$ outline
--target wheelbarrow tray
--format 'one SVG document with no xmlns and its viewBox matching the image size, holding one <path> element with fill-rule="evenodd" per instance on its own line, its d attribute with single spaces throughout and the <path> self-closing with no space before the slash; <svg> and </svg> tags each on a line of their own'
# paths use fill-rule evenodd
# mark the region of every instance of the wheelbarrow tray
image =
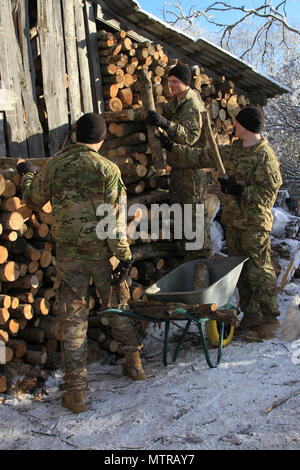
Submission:
<svg viewBox="0 0 300 470">
<path fill-rule="evenodd" d="M 223 257 L 211 259 L 198 259 L 187 262 L 181 265 L 160 279 L 154 284 L 144 291 L 149 299 L 164 302 L 181 302 L 185 304 L 210 304 L 215 303 L 218 307 L 222 307 L 230 303 L 230 300 L 233 295 L 244 264 L 249 259 L 246 257 L 235 256 L 233 257 Z M 195 265 L 200 261 L 206 262 L 209 273 L 209 287 L 197 291 L 193 290 Z"/>
</svg>

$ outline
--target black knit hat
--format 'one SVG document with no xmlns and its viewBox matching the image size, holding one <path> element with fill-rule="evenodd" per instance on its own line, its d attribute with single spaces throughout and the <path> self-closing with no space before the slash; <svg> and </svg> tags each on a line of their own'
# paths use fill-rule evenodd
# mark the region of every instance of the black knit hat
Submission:
<svg viewBox="0 0 300 470">
<path fill-rule="evenodd" d="M 264 118 L 263 114 L 258 107 L 254 105 L 250 105 L 242 109 L 237 115 L 236 119 L 239 123 L 241 125 L 246 129 L 258 135 L 262 130 L 264 126 Z"/>
<path fill-rule="evenodd" d="M 190 86 L 191 80 L 191 71 L 189 66 L 185 64 L 181 63 L 177 63 L 177 65 L 173 66 L 170 70 L 168 74 L 168 76 L 175 76 L 185 84 L 189 86 Z"/>
<path fill-rule="evenodd" d="M 95 113 L 87 113 L 82 116 L 78 119 L 76 126 L 76 141 L 84 143 L 88 143 L 90 144 L 97 143 L 105 139 L 106 133 L 106 124 L 104 119 L 102 115 Z"/>
</svg>

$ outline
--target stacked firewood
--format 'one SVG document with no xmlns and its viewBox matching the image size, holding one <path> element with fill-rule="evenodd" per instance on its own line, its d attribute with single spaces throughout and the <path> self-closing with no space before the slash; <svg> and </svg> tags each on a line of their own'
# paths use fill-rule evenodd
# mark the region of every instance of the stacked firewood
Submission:
<svg viewBox="0 0 300 470">
<path fill-rule="evenodd" d="M 97 32 L 104 94 L 106 110 L 118 112 L 124 109 L 141 107 L 142 103 L 139 90 L 138 71 L 142 68 L 147 70 L 152 83 L 154 99 L 159 108 L 159 103 L 167 102 L 171 95 L 169 90 L 167 77 L 171 66 L 175 64 L 178 60 L 169 58 L 160 44 L 153 44 L 149 41 L 141 42 L 135 42 L 122 31 L 114 33 L 101 30 Z M 218 144 L 226 144 L 231 142 L 233 131 L 233 119 L 239 110 L 250 102 L 246 96 L 237 92 L 233 81 L 223 76 L 212 78 L 207 73 L 199 64 L 191 66 L 192 78 L 192 87 L 199 92 L 212 120 L 212 128 Z"/>
</svg>

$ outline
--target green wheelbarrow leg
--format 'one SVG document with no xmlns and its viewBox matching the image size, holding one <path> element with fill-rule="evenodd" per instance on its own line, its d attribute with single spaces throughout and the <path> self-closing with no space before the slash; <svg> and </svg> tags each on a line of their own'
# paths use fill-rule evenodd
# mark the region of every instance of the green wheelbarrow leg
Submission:
<svg viewBox="0 0 300 470">
<path fill-rule="evenodd" d="M 169 334 L 170 322 L 168 319 L 165 323 L 165 329 L 164 342 L 163 359 L 164 365 L 167 366 L 168 364 L 167 358 L 168 350 L 168 338 Z"/>
<path fill-rule="evenodd" d="M 177 357 L 184 341 L 186 335 L 188 331 L 192 320 L 188 320 L 186 324 L 185 328 L 177 346 L 177 347 L 173 356 L 172 363 L 176 362 Z"/>
<path fill-rule="evenodd" d="M 202 322 L 199 324 L 198 322 L 198 327 L 203 345 L 204 349 L 204 351 L 207 363 L 208 364 L 210 368 L 216 368 L 220 364 L 222 357 L 222 348 L 224 329 L 224 322 L 220 322 L 220 323 L 219 344 L 218 349 L 217 361 L 215 365 L 211 362 L 210 355 L 208 349 L 207 343 L 204 332 L 204 323 Z"/>
</svg>

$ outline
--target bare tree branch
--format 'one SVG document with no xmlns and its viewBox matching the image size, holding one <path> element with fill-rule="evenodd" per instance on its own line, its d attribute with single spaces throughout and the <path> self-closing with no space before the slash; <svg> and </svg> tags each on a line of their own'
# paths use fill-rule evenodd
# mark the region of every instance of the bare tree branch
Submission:
<svg viewBox="0 0 300 470">
<path fill-rule="evenodd" d="M 285 33 L 288 31 L 300 36 L 300 29 L 295 27 L 287 20 L 286 9 L 287 3 L 291 0 L 277 0 L 276 5 L 274 0 L 261 0 L 262 4 L 256 8 L 248 8 L 245 5 L 235 6 L 223 1 L 216 1 L 211 3 L 206 7 L 201 9 L 197 9 L 193 6 L 189 9 L 188 13 L 185 13 L 180 1 L 170 4 L 169 9 L 163 8 L 163 16 L 165 21 L 173 26 L 180 25 L 184 29 L 188 29 L 199 19 L 203 19 L 209 23 L 219 28 L 221 33 L 220 45 L 229 49 L 233 31 L 250 19 L 256 19 L 258 22 L 258 30 L 254 37 L 250 48 L 240 56 L 243 57 L 255 46 L 258 41 L 264 41 L 265 45 L 265 51 L 270 46 L 269 37 L 272 28 L 281 26 L 282 42 L 285 43 Z M 237 20 L 232 21 L 232 13 L 240 14 Z M 230 17 L 229 23 L 225 23 L 223 19 L 227 13 Z M 216 14 L 222 14 L 222 20 L 218 21 Z"/>
</svg>

